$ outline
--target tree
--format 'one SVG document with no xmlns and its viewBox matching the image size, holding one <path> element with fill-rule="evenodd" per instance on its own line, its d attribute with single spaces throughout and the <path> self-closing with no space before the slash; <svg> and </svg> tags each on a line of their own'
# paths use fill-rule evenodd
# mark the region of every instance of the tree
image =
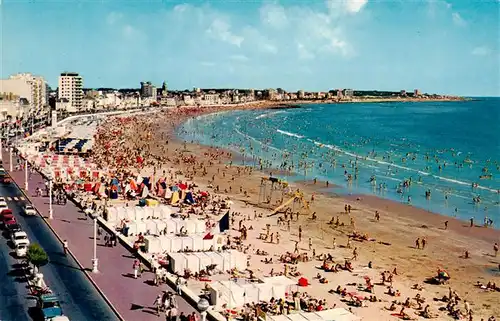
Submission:
<svg viewBox="0 0 500 321">
<path fill-rule="evenodd" d="M 47 254 L 42 247 L 38 244 L 34 243 L 29 245 L 26 255 L 27 260 L 32 264 L 38 269 L 38 268 L 47 264 L 49 259 Z"/>
</svg>

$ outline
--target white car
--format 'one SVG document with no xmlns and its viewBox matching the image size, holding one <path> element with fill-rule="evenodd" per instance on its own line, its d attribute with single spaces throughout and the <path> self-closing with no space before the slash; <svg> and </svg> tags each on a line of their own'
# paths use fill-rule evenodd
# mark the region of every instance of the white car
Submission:
<svg viewBox="0 0 500 321">
<path fill-rule="evenodd" d="M 3 207 L 8 207 L 8 205 L 6 201 L 4 200 L 0 200 L 0 208 Z"/>
<path fill-rule="evenodd" d="M 21 243 L 16 246 L 15 251 L 16 255 L 18 258 L 25 257 L 27 252 L 28 244 L 22 243 Z"/>
<path fill-rule="evenodd" d="M 23 209 L 24 214 L 28 216 L 33 216 L 37 214 L 37 213 L 34 207 L 30 204 L 25 204 L 24 208 Z"/>
<path fill-rule="evenodd" d="M 6 201 L 5 197 L 1 196 L 0 197 L 0 202 L 6 202 Z"/>
<path fill-rule="evenodd" d="M 1 202 L 0 200 L 0 213 L 4 210 L 9 209 L 5 202 Z"/>
<path fill-rule="evenodd" d="M 24 244 L 29 245 L 30 242 L 29 242 L 27 234 L 23 231 L 12 233 L 11 240 L 13 244 L 15 248 L 16 247 L 20 244 Z"/>
</svg>

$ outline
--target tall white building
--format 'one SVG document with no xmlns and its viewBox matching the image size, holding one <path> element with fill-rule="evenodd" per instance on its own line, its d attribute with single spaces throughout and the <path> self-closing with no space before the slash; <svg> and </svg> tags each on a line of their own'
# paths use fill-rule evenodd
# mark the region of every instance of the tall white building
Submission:
<svg viewBox="0 0 500 321">
<path fill-rule="evenodd" d="M 29 73 L 20 73 L 10 76 L 8 79 L 0 80 L 0 94 L 5 95 L 12 95 L 17 96 L 20 98 L 24 98 L 29 102 L 30 111 L 36 114 L 43 110 L 45 106 L 48 106 L 48 85 L 42 76 L 35 76 Z"/>
<path fill-rule="evenodd" d="M 60 99 L 64 98 L 68 100 L 69 104 L 71 107 L 71 111 L 79 111 L 82 109 L 83 93 L 83 79 L 78 73 L 72 72 L 62 72 L 59 78 L 58 97 Z"/>
</svg>

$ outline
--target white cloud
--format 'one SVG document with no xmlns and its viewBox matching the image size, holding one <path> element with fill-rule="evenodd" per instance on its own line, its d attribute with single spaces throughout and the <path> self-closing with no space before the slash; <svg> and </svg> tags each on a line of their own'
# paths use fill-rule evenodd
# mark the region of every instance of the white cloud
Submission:
<svg viewBox="0 0 500 321">
<path fill-rule="evenodd" d="M 281 29 L 287 27 L 288 23 L 288 19 L 284 7 L 274 4 L 266 4 L 260 8 L 260 15 L 262 23 L 270 26 L 277 29 Z"/>
<path fill-rule="evenodd" d="M 205 31 L 214 38 L 227 43 L 240 47 L 244 39 L 243 37 L 233 34 L 231 30 L 231 26 L 228 22 L 223 20 L 220 18 L 215 18 L 212 22 L 210 27 Z"/>
<path fill-rule="evenodd" d="M 367 4 L 368 0 L 346 0 L 344 4 L 347 10 L 348 11 L 352 13 L 356 13 L 358 12 Z"/>
<path fill-rule="evenodd" d="M 331 15 L 341 15 L 342 13 L 346 13 L 355 14 L 361 11 L 365 7 L 369 0 L 326 0 L 326 5 Z"/>
<path fill-rule="evenodd" d="M 452 15 L 452 19 L 455 25 L 460 26 L 466 26 L 467 23 L 466 22 L 459 13 L 455 12 L 453 12 Z"/>
<path fill-rule="evenodd" d="M 247 56 L 243 55 L 231 55 L 230 58 L 231 60 L 241 62 L 245 62 L 249 60 L 249 58 Z"/>
<path fill-rule="evenodd" d="M 267 36 L 262 33 L 255 27 L 248 26 L 243 29 L 242 34 L 244 38 L 244 44 L 248 44 L 247 45 L 257 49 L 260 53 L 275 54 L 278 52 L 278 48 L 276 46 Z"/>
<path fill-rule="evenodd" d="M 247 58 L 253 59 L 253 55 L 264 54 L 275 54 L 279 52 L 285 55 L 295 55 L 295 59 L 311 59 L 311 57 L 328 56 L 349 56 L 354 53 L 354 49 L 348 41 L 348 36 L 344 28 L 344 18 L 353 16 L 361 11 L 367 4 L 369 0 L 327 0 L 322 10 L 318 8 L 314 9 L 305 3 L 285 7 L 278 4 L 264 3 L 259 10 L 260 20 L 250 22 L 242 25 L 237 21 L 232 21 L 228 15 L 209 6 L 181 5 L 175 6 L 168 19 L 173 19 L 179 28 L 190 28 L 194 34 L 204 33 L 208 37 L 238 48 L 242 52 L 233 52 L 234 55 L 245 54 Z M 210 41 L 209 46 L 216 46 L 216 42 Z"/>
<path fill-rule="evenodd" d="M 492 52 L 490 48 L 483 46 L 479 46 L 481 47 L 477 47 L 472 50 L 472 54 L 478 56 L 486 56 L 491 54 Z"/>
</svg>

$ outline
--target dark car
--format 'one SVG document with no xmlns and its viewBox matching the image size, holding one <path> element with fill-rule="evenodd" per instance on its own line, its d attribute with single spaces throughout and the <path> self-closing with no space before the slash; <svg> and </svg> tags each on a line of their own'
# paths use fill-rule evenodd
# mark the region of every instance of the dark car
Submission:
<svg viewBox="0 0 500 321">
<path fill-rule="evenodd" d="M 21 226 L 19 224 L 15 223 L 11 224 L 6 224 L 6 230 L 9 234 L 10 236 L 13 232 L 14 233 L 18 231 L 21 231 Z"/>
</svg>

